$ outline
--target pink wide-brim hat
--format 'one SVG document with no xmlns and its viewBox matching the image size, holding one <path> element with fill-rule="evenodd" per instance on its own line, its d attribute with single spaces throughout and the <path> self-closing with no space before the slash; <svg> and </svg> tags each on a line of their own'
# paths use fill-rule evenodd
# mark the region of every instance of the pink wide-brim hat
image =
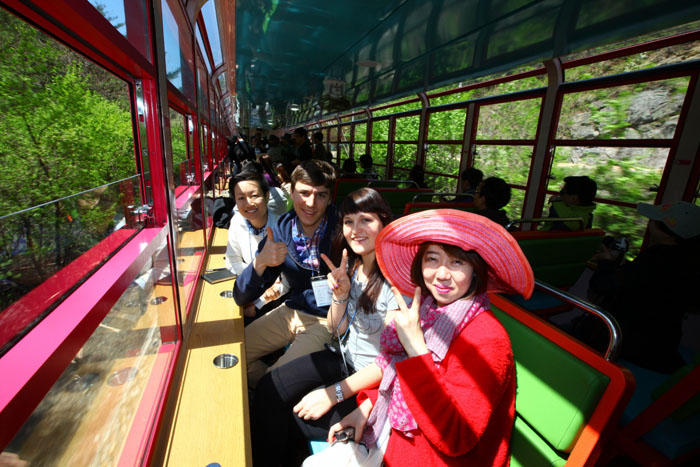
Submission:
<svg viewBox="0 0 700 467">
<path fill-rule="evenodd" d="M 475 250 L 485 261 L 489 267 L 487 292 L 518 293 L 527 299 L 531 296 L 534 286 L 534 276 L 531 266 L 514 238 L 503 227 L 480 215 L 453 209 L 435 209 L 416 213 L 399 218 L 384 228 L 376 238 L 375 249 L 377 262 L 386 279 L 404 295 L 412 296 L 417 285 L 411 281 L 411 265 L 420 245 L 427 242 L 442 243 L 456 246 L 466 251 Z"/>
</svg>

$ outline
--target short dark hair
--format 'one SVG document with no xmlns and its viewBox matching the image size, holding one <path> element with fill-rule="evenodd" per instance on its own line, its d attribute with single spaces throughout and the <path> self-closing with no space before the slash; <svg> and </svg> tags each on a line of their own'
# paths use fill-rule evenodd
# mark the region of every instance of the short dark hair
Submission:
<svg viewBox="0 0 700 467">
<path fill-rule="evenodd" d="M 595 181 L 586 176 L 569 176 L 564 178 L 564 185 L 563 190 L 570 195 L 577 195 L 581 205 L 591 205 L 597 192 L 597 185 Z"/>
<path fill-rule="evenodd" d="M 478 189 L 478 194 L 485 198 L 486 207 L 490 209 L 500 209 L 509 203 L 511 196 L 511 188 L 503 179 L 496 177 L 489 177 L 481 182 Z"/>
<path fill-rule="evenodd" d="M 292 132 L 296 135 L 299 135 L 305 138 L 306 138 L 308 134 L 307 130 L 303 127 L 298 127 Z"/>
<path fill-rule="evenodd" d="M 270 190 L 269 185 L 263 174 L 252 170 L 245 170 L 230 179 L 229 186 L 229 196 L 233 198 L 234 196 L 234 189 L 237 184 L 244 181 L 252 181 L 257 183 L 266 197 L 268 195 Z"/>
<path fill-rule="evenodd" d="M 320 132 L 317 132 L 313 133 L 313 138 L 314 140 L 323 141 L 324 137 L 322 132 L 318 131 Z"/>
<path fill-rule="evenodd" d="M 352 157 L 346 158 L 342 165 L 342 171 L 346 173 L 355 173 L 356 171 L 357 165 L 355 161 Z"/>
<path fill-rule="evenodd" d="M 270 143 L 275 143 L 279 142 L 279 138 L 275 135 L 273 134 L 268 137 Z"/>
<path fill-rule="evenodd" d="M 373 160 L 370 154 L 362 154 L 359 158 L 359 160 L 361 167 L 367 169 L 372 168 L 373 164 Z"/>
<path fill-rule="evenodd" d="M 471 167 L 466 169 L 461 173 L 460 178 L 462 181 L 466 181 L 469 183 L 470 187 L 476 189 L 483 178 L 483 173 L 481 170 Z"/>
<path fill-rule="evenodd" d="M 430 295 L 425 283 L 422 270 L 422 260 L 425 253 L 430 245 L 435 245 L 443 249 L 448 256 L 460 259 L 467 262 L 472 266 L 474 271 L 470 287 L 463 298 L 475 295 L 480 295 L 486 292 L 488 285 L 488 273 L 489 267 L 485 260 L 474 250 L 466 251 L 457 246 L 435 242 L 426 242 L 421 244 L 413 260 L 411 267 L 411 280 L 420 287 L 422 296 Z"/>
<path fill-rule="evenodd" d="M 323 186 L 332 191 L 334 188 L 336 178 L 335 173 L 335 169 L 327 162 L 313 159 L 301 162 L 294 170 L 291 175 L 291 188 L 293 192 L 298 181 L 313 186 Z"/>
</svg>

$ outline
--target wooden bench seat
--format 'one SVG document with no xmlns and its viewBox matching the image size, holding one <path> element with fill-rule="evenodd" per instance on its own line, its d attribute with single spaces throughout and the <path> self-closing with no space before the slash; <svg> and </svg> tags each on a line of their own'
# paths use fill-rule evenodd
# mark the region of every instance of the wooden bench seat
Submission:
<svg viewBox="0 0 700 467">
<path fill-rule="evenodd" d="M 239 310 L 232 298 L 221 297 L 220 293 L 232 289 L 234 280 L 213 284 L 199 280 L 199 288 L 181 352 L 173 390 L 170 398 L 160 439 L 160 445 L 155 456 L 153 465 L 183 466 L 218 464 L 222 465 L 252 465 L 250 443 L 247 380 L 245 365 L 244 324 Z M 213 365 L 214 358 L 223 353 L 233 354 L 239 358 L 238 364 L 228 369 L 220 369 Z M 227 230 L 217 228 L 213 236 L 212 250 L 226 245 Z M 223 255 L 213 255 L 208 258 L 206 268 L 211 269 L 223 267 Z"/>
</svg>

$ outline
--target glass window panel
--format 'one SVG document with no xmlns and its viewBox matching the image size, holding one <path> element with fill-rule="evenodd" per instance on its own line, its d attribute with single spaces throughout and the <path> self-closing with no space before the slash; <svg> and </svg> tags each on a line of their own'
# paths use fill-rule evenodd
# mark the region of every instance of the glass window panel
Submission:
<svg viewBox="0 0 700 467">
<path fill-rule="evenodd" d="M 450 193 L 455 193 L 456 184 L 456 180 L 454 178 L 440 175 L 426 174 L 425 179 L 426 184 L 432 189 L 437 192 Z"/>
<path fill-rule="evenodd" d="M 340 127 L 341 133 L 341 141 L 347 141 L 347 142 L 351 141 L 351 126 L 349 125 L 344 125 Z"/>
<path fill-rule="evenodd" d="M 206 57 L 206 50 L 203 39 L 200 32 L 199 25 L 197 24 L 195 29 L 197 41 L 202 56 Z M 207 58 L 204 62 L 209 73 L 210 75 L 212 71 L 210 63 L 208 59 Z"/>
<path fill-rule="evenodd" d="M 562 188 L 565 176 L 576 175 L 587 175 L 597 183 L 597 198 L 608 199 L 636 204 L 642 202 L 653 204 L 656 198 L 657 193 L 649 188 L 659 185 L 668 154 L 668 149 L 648 148 L 559 147 L 557 146 L 552 167 L 552 179 L 548 181 L 548 190 L 558 191 Z M 598 203 L 594 215 L 594 226 L 619 233 L 636 242 L 635 247 L 638 251 L 645 230 L 638 231 L 637 220 L 638 216 L 634 209 L 618 209 Z M 642 233 L 637 237 L 634 233 Z"/>
<path fill-rule="evenodd" d="M 506 94 L 524 90 L 539 88 L 547 85 L 545 74 L 533 77 L 506 82 L 491 86 L 479 88 L 438 97 L 429 97 L 431 106 L 467 101 L 483 97 Z M 541 67 L 541 63 L 538 63 L 533 66 L 524 66 L 507 73 L 503 73 L 492 75 L 474 80 L 474 83 L 491 80 Z M 464 83 L 458 83 L 449 87 L 449 89 L 461 87 Z M 440 90 L 434 90 L 435 93 Z"/>
<path fill-rule="evenodd" d="M 166 75 L 169 81 L 179 90 L 183 91 L 182 78 L 182 71 L 179 34 L 178 25 L 169 7 L 167 2 L 163 2 L 163 28 L 166 66 Z"/>
<path fill-rule="evenodd" d="M 228 91 L 226 76 L 226 72 L 222 72 L 218 75 L 218 79 L 222 94 L 226 94 Z"/>
<path fill-rule="evenodd" d="M 50 390 L 9 444 L 6 450 L 16 453 L 31 465 L 117 465 L 125 449 L 125 440 L 134 426 L 144 426 L 146 430 L 151 430 L 151 415 L 142 412 L 143 408 L 157 406 L 165 395 L 162 383 L 171 369 L 175 346 L 169 344 L 176 338 L 173 332 L 176 325 L 166 242 L 124 292 Z M 136 433 L 137 439 L 147 439 L 149 433 Z M 140 462 L 145 462 L 146 453 L 142 452 Z M 173 330 L 168 336 L 163 330 Z"/>
<path fill-rule="evenodd" d="M 396 118 L 395 135 L 395 141 L 417 141 L 419 132 L 420 122 L 420 116 L 417 115 L 408 117 Z"/>
<path fill-rule="evenodd" d="M 426 153 L 426 172 L 435 172 L 449 175 L 458 176 L 461 157 L 461 145 L 447 144 L 429 144 Z M 439 181 L 440 188 L 433 183 L 428 182 L 429 186 L 434 187 L 437 191 L 452 192 L 456 192 L 456 178 L 447 178 Z"/>
<path fill-rule="evenodd" d="M 137 228 L 132 211 L 141 204 L 140 190 L 137 182 L 129 92 L 126 84 L 105 70 L 41 33 L 5 10 L 0 8 L 0 36 L 13 45 L 0 54 L 0 100 L 3 110 L 0 124 L 0 310 L 5 310 L 35 289 L 40 299 L 27 298 L 37 313 L 42 313 L 53 300 L 62 299 L 77 279 L 66 285 L 59 276 L 51 279 L 61 283 L 58 291 L 45 282 L 98 244 L 100 253 L 78 269 L 86 275 L 127 238 L 120 230 Z M 27 323 L 20 321 L 11 326 L 6 322 L 0 323 L 0 335 L 7 335 L 0 347 L 23 329 Z"/>
<path fill-rule="evenodd" d="M 386 166 L 387 160 L 387 144 L 379 144 L 375 143 L 371 145 L 371 154 L 373 161 L 373 165 L 377 168 L 376 166 L 379 165 Z"/>
<path fill-rule="evenodd" d="M 410 110 L 416 110 L 422 107 L 420 100 L 416 99 L 416 100 L 405 104 L 399 105 L 394 106 L 376 110 L 372 110 L 373 117 L 377 117 L 384 116 Z M 389 103 L 388 104 L 398 103 L 407 100 L 405 97 Z"/>
<path fill-rule="evenodd" d="M 656 138 L 665 139 L 673 138 L 677 123 L 688 86 L 689 78 L 685 77 L 660 81 L 641 83 L 585 92 L 566 94 L 563 101 L 557 136 L 560 139 L 613 139 L 617 138 L 634 139 Z"/>
<path fill-rule="evenodd" d="M 525 190 L 511 187 L 511 198 L 508 204 L 503 208 L 506 212 L 508 219 L 512 221 L 513 220 L 522 218 L 522 210 L 524 202 Z"/>
<path fill-rule="evenodd" d="M 428 140 L 462 140 L 464 136 L 464 129 L 467 112 L 466 108 L 446 111 L 431 113 L 429 119 Z"/>
<path fill-rule="evenodd" d="M 535 139 L 540 110 L 541 99 L 528 99 L 525 100 L 485 106 L 481 106 L 479 110 L 479 119 L 477 133 L 477 139 Z"/>
<path fill-rule="evenodd" d="M 202 6 L 201 11 L 205 26 L 214 62 L 214 66 L 218 68 L 218 67 L 223 61 L 220 40 L 217 18 L 217 13 L 215 1 L 209 0 Z"/>
<path fill-rule="evenodd" d="M 416 163 L 417 145 L 413 144 L 395 144 L 394 149 L 394 165 L 395 167 L 411 169 Z"/>
<path fill-rule="evenodd" d="M 186 186 L 192 183 L 194 178 L 193 169 L 188 158 L 186 141 L 185 124 L 185 117 L 170 107 L 170 128 L 171 142 L 173 161 L 173 166 L 176 186 Z"/>
<path fill-rule="evenodd" d="M 123 0 L 88 0 L 90 4 L 92 4 L 120 33 L 126 37 L 127 33 L 125 9 Z"/>
<path fill-rule="evenodd" d="M 178 275 L 177 280 L 180 302 L 183 307 L 188 304 L 187 308 L 188 312 L 197 281 L 197 271 L 205 253 L 204 238 L 204 226 L 207 215 L 204 209 L 200 192 L 183 194 L 183 199 L 178 198 L 177 237 L 176 250 Z"/>
<path fill-rule="evenodd" d="M 530 166 L 530 162 L 533 151 L 533 146 L 502 146 L 478 145 L 474 159 L 474 167 L 480 169 L 484 174 L 484 178 L 493 176 L 501 178 L 510 184 L 526 185 Z"/>
<path fill-rule="evenodd" d="M 366 141 L 367 125 L 366 123 L 362 123 L 360 124 L 356 124 L 355 127 L 355 142 L 362 142 Z"/>
<path fill-rule="evenodd" d="M 386 119 L 385 120 L 375 121 L 371 124 L 373 125 L 372 130 L 372 137 L 373 141 L 388 141 L 389 129 L 390 120 Z"/>
<path fill-rule="evenodd" d="M 341 161 L 341 165 L 342 167 L 342 162 L 346 159 L 350 157 L 351 152 L 350 151 L 350 144 L 346 143 L 341 143 L 337 146 L 340 152 L 339 156 Z"/>
</svg>

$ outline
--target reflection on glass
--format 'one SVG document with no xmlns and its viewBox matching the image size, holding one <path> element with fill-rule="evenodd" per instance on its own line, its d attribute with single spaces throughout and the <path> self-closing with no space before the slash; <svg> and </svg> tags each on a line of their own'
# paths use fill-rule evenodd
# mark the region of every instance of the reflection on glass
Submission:
<svg viewBox="0 0 700 467">
<path fill-rule="evenodd" d="M 197 281 L 197 273 L 205 251 L 203 227 L 207 216 L 203 211 L 202 200 L 198 190 L 188 198 L 177 200 L 177 240 L 176 249 L 178 274 L 177 281 L 181 307 L 189 311 L 190 305 Z"/>
<path fill-rule="evenodd" d="M 166 75 L 168 80 L 179 90 L 183 92 L 182 67 L 181 53 L 180 48 L 178 24 L 170 9 L 167 1 L 162 2 L 163 10 L 162 16 L 165 54 L 166 68 Z"/>
<path fill-rule="evenodd" d="M 130 178 L 0 217 L 0 284 L 0 354 L 10 348 L 15 338 L 24 334 L 34 325 L 33 321 L 52 305 L 61 301 L 72 291 L 72 287 L 96 270 L 110 255 L 140 229 L 147 213 L 142 212 L 138 180 L 135 176 Z M 62 269 L 70 265 L 70 272 L 61 273 Z"/>
<path fill-rule="evenodd" d="M 195 28 L 196 37 L 200 50 L 202 56 L 207 57 L 206 50 L 198 23 Z M 207 58 L 204 62 L 210 75 L 212 72 L 211 65 Z"/>
<path fill-rule="evenodd" d="M 170 108 L 170 129 L 173 164 L 176 186 L 186 186 L 191 184 L 194 178 L 193 168 L 189 159 L 188 160 L 185 129 L 185 119 L 183 115 Z M 176 195 L 180 194 L 176 189 Z"/>
<path fill-rule="evenodd" d="M 167 344 L 176 340 L 176 326 L 174 302 L 169 277 L 167 248 L 162 248 L 148 263 L 119 299 L 6 448 L 32 465 L 116 465 L 140 447 L 125 445 L 125 441 L 133 426 L 141 426 L 150 431 L 153 420 L 148 420 L 153 408 L 164 396 L 162 382 L 171 367 L 174 346 Z M 130 464 L 140 464 L 145 453 L 141 452 Z M 137 439 L 145 439 L 148 433 L 138 433 Z M 156 391 L 146 391 L 147 384 Z"/>
<path fill-rule="evenodd" d="M 204 21 L 209 43 L 213 57 L 215 67 L 218 67 L 223 61 L 221 49 L 219 31 L 218 27 L 216 6 L 214 1 L 208 1 L 201 7 L 201 12 Z"/>
<path fill-rule="evenodd" d="M 88 0 L 90 4 L 92 4 L 121 34 L 125 36 L 127 35 L 126 19 L 124 4 L 124 0 Z"/>
</svg>

